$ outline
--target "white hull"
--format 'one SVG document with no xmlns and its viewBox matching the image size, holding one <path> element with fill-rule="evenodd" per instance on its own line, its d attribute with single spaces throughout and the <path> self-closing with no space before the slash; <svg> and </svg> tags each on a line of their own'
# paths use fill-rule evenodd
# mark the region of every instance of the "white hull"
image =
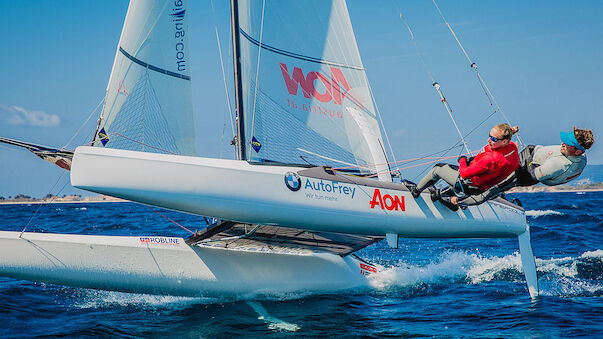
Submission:
<svg viewBox="0 0 603 339">
<path fill-rule="evenodd" d="M 485 238 L 518 237 L 523 266 L 531 297 L 538 295 L 538 284 L 535 264 L 530 242 L 529 229 L 523 209 L 500 199 L 453 212 L 437 201 L 434 205 L 427 192 L 415 200 L 402 185 L 328 173 L 319 168 L 311 169 L 299 167 L 256 165 L 243 161 L 214 159 L 140 152 L 92 147 L 78 147 L 75 152 L 71 174 L 72 185 L 87 190 L 171 209 L 243 223 L 299 228 L 304 230 L 376 235 L 387 235 L 390 246 L 397 247 L 397 237 Z M 298 279 L 299 267 L 285 265 L 266 268 L 271 273 L 255 277 L 255 268 L 243 275 L 252 281 L 281 281 L 284 286 Z M 253 267 L 261 266 L 264 259 L 246 253 L 240 256 L 240 262 Z M 350 274 L 338 269 L 328 273 L 324 282 L 346 280 Z M 305 281 L 311 281 L 311 277 L 303 274 Z"/>
<path fill-rule="evenodd" d="M 378 235 L 395 234 L 405 237 L 514 237 L 526 231 L 526 221 L 523 209 L 507 203 L 493 201 L 453 213 L 438 202 L 434 204 L 426 193 L 415 201 L 407 190 L 401 190 L 401 185 L 388 184 L 380 188 L 350 183 L 350 176 L 331 176 L 337 180 L 320 179 L 302 176 L 304 168 L 298 167 L 255 165 L 242 161 L 180 156 L 91 147 L 78 147 L 75 153 L 71 174 L 72 185 L 87 190 L 171 209 L 245 223 L 273 225 L 300 228 L 308 230 Z M 285 175 L 289 172 L 300 173 L 301 188 L 295 192 L 285 185 Z M 370 204 L 375 198 L 378 189 L 383 204 Z M 403 205 L 396 205 L 392 197 L 398 198 Z"/>
<path fill-rule="evenodd" d="M 310 291 L 332 291 L 367 285 L 367 280 L 361 270 L 359 261 L 349 256 L 342 258 L 337 255 L 325 253 L 290 253 L 258 252 L 185 245 L 183 238 L 97 236 L 27 233 L 20 238 L 18 232 L 0 231 L 0 275 L 20 279 L 80 287 L 128 292 L 193 296 L 206 296 L 269 292 Z"/>
</svg>

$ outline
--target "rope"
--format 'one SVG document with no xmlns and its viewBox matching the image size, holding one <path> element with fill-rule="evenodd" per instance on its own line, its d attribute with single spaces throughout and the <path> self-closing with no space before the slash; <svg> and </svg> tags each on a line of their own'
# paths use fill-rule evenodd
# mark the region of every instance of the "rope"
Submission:
<svg viewBox="0 0 603 339">
<path fill-rule="evenodd" d="M 428 156 L 424 157 L 421 157 L 403 160 L 395 162 L 391 162 L 380 164 L 362 165 L 346 167 L 331 168 L 334 170 L 340 170 L 358 168 L 369 167 L 387 165 L 394 164 L 398 164 L 415 161 L 419 160 L 430 159 L 440 159 L 438 160 L 452 158 L 457 156 L 447 157 L 433 157 Z M 473 153 L 469 153 L 461 154 L 462 155 L 467 155 L 475 153 L 476 152 L 471 152 Z"/>
<path fill-rule="evenodd" d="M 265 0 L 263 0 L 262 13 L 261 19 L 260 34 L 258 49 L 257 65 L 256 70 L 256 75 L 254 93 L 254 99 L 252 119 L 251 137 L 251 141 L 253 140 L 255 117 L 257 98 L 257 92 L 259 77 L 260 58 L 261 56 L 262 44 L 263 30 L 264 22 Z M 251 154 L 252 146 L 249 149 L 249 155 L 248 159 L 251 159 Z"/>
<path fill-rule="evenodd" d="M 491 107 L 493 102 L 496 107 L 495 112 L 499 111 L 507 124 L 511 125 L 510 121 L 507 117 L 489 89 L 478 70 L 478 68 L 475 62 L 473 62 L 465 49 L 454 31 L 444 16 L 442 12 L 437 4 L 435 0 L 432 1 L 443 20 L 446 24 L 456 41 L 465 56 L 469 62 L 471 68 L 475 70 L 477 78 L 484 92 L 490 103 Z M 525 144 L 517 132 L 517 138 L 521 146 L 525 147 Z"/>
<path fill-rule="evenodd" d="M 219 34 L 214 7 L 213 0 L 210 1 L 211 4 L 212 14 L 213 17 L 216 36 L 219 54 L 221 68 L 223 77 L 223 81 L 226 94 L 227 104 L 231 125 L 233 135 L 235 134 L 233 118 L 231 103 L 227 82 L 223 61 L 220 41 Z"/>
<path fill-rule="evenodd" d="M 427 156 L 423 157 L 408 159 L 395 162 L 397 164 L 416 161 L 418 160 L 431 159 L 435 159 L 435 160 L 423 163 L 405 167 L 396 170 L 404 170 L 420 166 L 429 164 L 443 160 L 455 158 L 458 156 L 440 157 L 433 157 Z M 342 170 L 356 168 L 369 167 L 383 165 L 387 165 L 394 164 L 394 162 L 387 162 L 389 163 L 370 165 L 363 165 L 346 167 L 332 168 L 334 170 Z M 377 176 L 381 173 L 385 172 L 381 171 L 367 176 L 368 178 Z M 460 155 L 471 155 L 478 152 L 476 151 L 468 153 L 462 154 Z M 390 170 L 389 173 L 394 173 L 394 170 Z"/>
<path fill-rule="evenodd" d="M 51 200 L 46 203 L 40 203 L 38 207 L 34 213 L 33 213 L 28 222 L 24 227 L 19 236 L 19 238 L 21 238 L 23 234 L 39 212 L 42 206 L 52 203 L 56 197 L 55 195 Z M 48 194 L 50 194 L 62 178 L 65 173 L 66 172 L 62 171 L 58 178 L 51 188 L 50 189 Z M 66 186 L 68 182 L 66 182 L 63 186 L 57 193 L 57 195 L 61 193 Z"/>
<path fill-rule="evenodd" d="M 383 129 L 382 129 L 386 139 L 386 141 L 392 155 L 394 162 L 392 163 L 396 164 L 396 172 L 400 172 L 399 168 L 397 167 L 397 163 L 396 158 L 391 145 L 388 135 L 382 120 L 382 116 L 381 115 L 372 90 L 370 83 L 367 78 L 366 71 L 365 72 L 365 78 L 366 82 L 368 85 L 369 91 L 376 111 L 379 118 L 379 121 Z M 387 161 L 387 157 L 386 155 L 386 159 Z M 389 172 L 392 173 L 392 171 Z"/>
<path fill-rule="evenodd" d="M 467 152 L 471 152 L 469 149 L 465 139 L 462 134 L 452 114 L 452 110 L 450 106 L 444 96 L 441 90 L 440 86 L 436 81 L 433 85 L 436 90 L 440 96 L 441 97 L 441 101 L 444 105 L 456 129 Z"/>
<path fill-rule="evenodd" d="M 146 207 L 152 211 L 156 213 L 162 217 L 173 223 L 187 231 L 191 233 L 191 234 L 195 234 L 196 233 L 192 231 L 166 216 L 153 209 L 149 206 L 145 204 L 140 203 L 140 205 L 142 205 Z"/>
<path fill-rule="evenodd" d="M 105 101 L 105 97 L 103 97 L 96 107 L 85 121 L 78 129 L 68 142 L 62 147 L 62 149 L 66 149 L 67 147 L 74 139 L 80 132 L 82 129 L 88 122 L 94 114 L 103 103 Z"/>
<path fill-rule="evenodd" d="M 403 22 L 409 33 L 417 54 L 423 65 L 426 71 L 432 82 L 433 86 L 438 93 L 441 99 L 441 101 L 449 115 L 459 135 L 464 146 L 466 151 L 469 153 L 471 152 L 453 116 L 451 107 L 445 98 L 441 90 L 441 86 L 439 84 L 435 79 L 426 62 L 422 54 L 414 37 L 414 34 L 410 26 L 404 17 L 401 11 L 394 1 L 394 4 L 398 11 L 401 21 Z"/>
<path fill-rule="evenodd" d="M 450 156 L 448 157 L 434 157 L 436 160 L 431 161 L 418 164 L 401 168 L 399 169 L 401 170 L 405 170 L 416 167 L 430 164 L 440 162 L 438 161 L 445 160 L 455 158 L 457 158 L 457 156 Z M 478 151 L 474 151 L 474 152 L 462 154 L 463 155 L 470 155 L 475 153 Z M 374 177 L 378 175 L 378 172 L 377 174 L 373 174 L 366 177 Z M 412 161 L 417 160 L 416 158 Z M 417 158 L 420 159 L 422 158 Z M 392 172 L 394 171 L 389 171 Z"/>
<path fill-rule="evenodd" d="M 475 131 L 487 121 L 493 115 L 497 112 L 496 110 L 491 113 L 470 131 L 465 135 L 465 138 L 472 134 Z M 461 146 L 458 141 L 457 143 L 449 148 L 444 150 L 440 151 L 430 154 L 431 155 L 443 152 L 444 155 L 453 149 L 460 146 Z M 412 179 L 415 180 L 424 173 L 427 169 L 427 168 L 421 172 L 416 176 Z"/>
<path fill-rule="evenodd" d="M 415 47 L 416 52 L 420 59 L 432 82 L 433 83 L 437 82 L 436 81 L 427 64 L 424 59 L 422 54 L 414 37 L 414 34 L 408 23 L 402 14 L 402 13 L 397 4 L 392 0 L 395 6 L 399 13 L 399 16 L 401 20 L 404 24 L 409 32 L 412 41 Z"/>
<path fill-rule="evenodd" d="M 164 152 L 174 155 L 180 155 L 157 147 L 151 146 L 142 142 L 132 139 L 121 134 L 116 132 L 107 135 L 107 139 L 110 136 L 115 135 L 119 136 L 131 141 L 142 145 L 151 148 Z M 85 144 L 82 145 L 84 146 L 89 146 L 96 142 L 96 140 Z"/>
</svg>

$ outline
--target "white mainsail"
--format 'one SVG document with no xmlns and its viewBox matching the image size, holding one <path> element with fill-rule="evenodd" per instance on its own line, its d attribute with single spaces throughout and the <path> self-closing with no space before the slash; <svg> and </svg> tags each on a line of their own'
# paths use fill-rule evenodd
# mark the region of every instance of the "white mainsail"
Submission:
<svg viewBox="0 0 603 339">
<path fill-rule="evenodd" d="M 107 89 L 107 93 L 95 142 L 95 146 L 161 153 L 169 153 L 185 155 L 196 155 L 195 134 L 193 121 L 192 100 L 188 39 L 188 1 L 163 1 L 141 0 L 130 2 Z"/>
<path fill-rule="evenodd" d="M 246 151 L 245 158 L 252 161 L 270 161 L 293 164 L 329 165 L 334 167 L 369 166 L 360 168 L 361 173 L 378 172 L 381 180 L 391 181 L 381 135 L 365 71 L 363 67 L 345 2 L 341 0 L 281 1 L 243 0 L 238 5 L 242 96 Z"/>
</svg>

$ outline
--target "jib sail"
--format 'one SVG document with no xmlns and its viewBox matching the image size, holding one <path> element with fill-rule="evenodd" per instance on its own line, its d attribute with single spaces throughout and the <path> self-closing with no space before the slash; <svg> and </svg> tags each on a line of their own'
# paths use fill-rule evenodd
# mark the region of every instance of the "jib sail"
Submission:
<svg viewBox="0 0 603 339">
<path fill-rule="evenodd" d="M 162 1 L 142 0 L 130 2 L 126 18 L 117 50 L 99 126 L 95 138 L 95 146 L 161 153 L 172 153 L 184 155 L 196 155 L 195 138 L 193 119 L 188 39 L 188 1 Z"/>
<path fill-rule="evenodd" d="M 341 0 L 329 1 L 322 0 L 304 1 L 266 1 L 264 9 L 262 0 L 246 0 L 238 2 L 242 98 L 244 119 L 245 158 L 251 161 L 322 165 L 341 168 L 346 167 L 365 173 L 381 172 L 380 179 L 390 180 L 386 158 L 366 75 L 361 60 L 345 2 Z"/>
</svg>

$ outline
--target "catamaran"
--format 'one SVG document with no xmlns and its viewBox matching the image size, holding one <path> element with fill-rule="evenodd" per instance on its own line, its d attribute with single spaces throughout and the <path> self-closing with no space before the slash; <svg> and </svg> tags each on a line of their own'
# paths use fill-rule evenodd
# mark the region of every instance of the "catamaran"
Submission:
<svg viewBox="0 0 603 339">
<path fill-rule="evenodd" d="M 208 295 L 253 292 L 272 289 L 286 290 L 341 289 L 365 285 L 368 276 L 378 269 L 353 253 L 384 238 L 391 247 L 397 247 L 399 237 L 420 238 L 484 238 L 517 237 L 529 293 L 533 297 L 538 295 L 538 281 L 524 209 L 500 197 L 478 206 L 452 211 L 425 193 L 416 199 L 392 176 L 368 79 L 359 53 L 345 0 L 281 1 L 231 0 L 231 12 L 235 89 L 238 160 L 196 157 L 192 102 L 191 87 L 187 1 L 138 0 L 130 3 L 117 49 L 103 107 L 93 142 L 72 152 L 5 138 L 1 141 L 28 148 L 37 155 L 70 171 L 72 185 L 78 188 L 154 206 L 220 219 L 189 238 L 139 236 L 135 237 L 72 235 L 23 232 L 0 232 L 0 276 L 81 287 L 133 292 L 182 295 Z M 198 119 L 209 112 L 200 112 Z"/>
</svg>

